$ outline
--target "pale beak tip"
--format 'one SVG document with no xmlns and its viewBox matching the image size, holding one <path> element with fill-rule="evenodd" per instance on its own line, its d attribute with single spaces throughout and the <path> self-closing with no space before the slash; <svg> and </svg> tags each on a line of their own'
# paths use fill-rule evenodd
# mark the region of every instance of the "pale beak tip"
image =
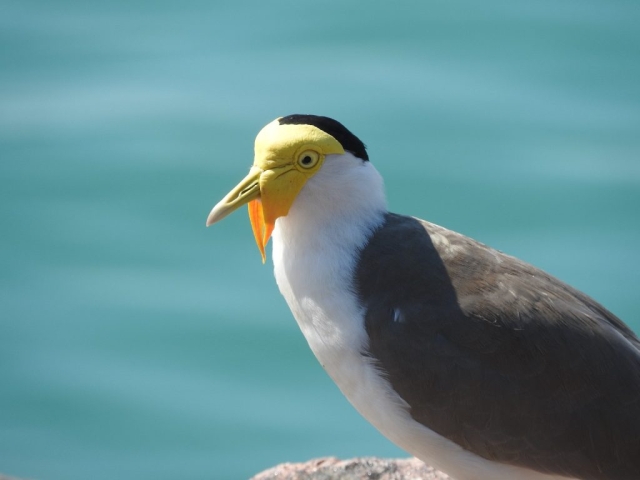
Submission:
<svg viewBox="0 0 640 480">
<path fill-rule="evenodd" d="M 207 218 L 206 223 L 206 227 L 208 227 L 220 220 L 224 217 L 231 212 L 225 212 L 223 209 L 219 208 L 219 204 L 212 209 Z"/>
</svg>

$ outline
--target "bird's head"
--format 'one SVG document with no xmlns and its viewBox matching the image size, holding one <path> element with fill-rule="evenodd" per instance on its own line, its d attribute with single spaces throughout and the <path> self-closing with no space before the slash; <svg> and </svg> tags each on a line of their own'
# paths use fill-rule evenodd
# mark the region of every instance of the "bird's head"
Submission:
<svg viewBox="0 0 640 480">
<path fill-rule="evenodd" d="M 254 161 L 248 175 L 213 208 L 206 221 L 207 226 L 217 222 L 243 205 L 248 204 L 249 216 L 256 242 L 264 262 L 266 258 L 265 247 L 273 231 L 277 218 L 287 215 L 296 198 L 308 180 L 321 169 L 327 155 L 342 154 L 348 151 L 364 161 L 368 160 L 365 145 L 340 123 L 328 117 L 296 114 L 278 118 L 264 127 L 256 136 Z"/>
</svg>

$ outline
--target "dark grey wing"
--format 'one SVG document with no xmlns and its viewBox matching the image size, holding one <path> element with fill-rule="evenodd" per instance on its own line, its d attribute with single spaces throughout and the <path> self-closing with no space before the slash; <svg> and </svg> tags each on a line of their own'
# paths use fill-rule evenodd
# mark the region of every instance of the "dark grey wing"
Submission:
<svg viewBox="0 0 640 480">
<path fill-rule="evenodd" d="M 355 288 L 366 313 L 365 324 L 369 339 L 368 351 L 401 397 L 409 404 L 412 418 L 470 451 L 491 460 L 587 480 L 621 480 L 640 479 L 640 342 L 626 325 L 593 300 L 542 271 L 454 232 L 408 217 L 388 214 L 385 223 L 376 231 L 360 255 L 355 274 Z"/>
</svg>

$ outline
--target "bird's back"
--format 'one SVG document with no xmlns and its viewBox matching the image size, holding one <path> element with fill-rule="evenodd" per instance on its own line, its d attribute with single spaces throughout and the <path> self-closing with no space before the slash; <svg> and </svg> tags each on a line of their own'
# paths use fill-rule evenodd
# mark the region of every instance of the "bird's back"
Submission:
<svg viewBox="0 0 640 480">
<path fill-rule="evenodd" d="M 411 415 L 416 421 L 483 458 L 544 472 L 589 480 L 627 480 L 640 478 L 640 341 L 624 323 L 592 299 L 537 268 L 447 229 L 409 217 L 389 214 L 361 252 L 355 275 L 356 292 L 365 310 L 365 325 L 369 339 L 368 352 L 399 394 L 409 405 Z"/>
</svg>

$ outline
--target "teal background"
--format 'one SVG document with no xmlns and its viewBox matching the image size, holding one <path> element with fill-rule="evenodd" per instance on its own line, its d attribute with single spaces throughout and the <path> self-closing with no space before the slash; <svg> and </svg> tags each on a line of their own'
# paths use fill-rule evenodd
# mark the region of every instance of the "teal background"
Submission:
<svg viewBox="0 0 640 480">
<path fill-rule="evenodd" d="M 270 261 L 263 267 L 244 211 L 207 230 L 203 225 L 210 208 L 248 171 L 256 132 L 275 117 L 297 112 L 329 115 L 342 121 L 367 143 L 372 161 L 385 177 L 391 210 L 425 218 L 476 238 L 545 269 L 599 300 L 638 331 L 640 322 L 640 4 L 635 0 L 519 0 L 380 2 L 50 1 L 4 0 L 0 11 L 0 472 L 45 480 L 116 479 L 241 479 L 282 461 L 300 461 L 321 456 L 404 455 L 357 415 L 315 361 L 275 285 Z"/>
</svg>

